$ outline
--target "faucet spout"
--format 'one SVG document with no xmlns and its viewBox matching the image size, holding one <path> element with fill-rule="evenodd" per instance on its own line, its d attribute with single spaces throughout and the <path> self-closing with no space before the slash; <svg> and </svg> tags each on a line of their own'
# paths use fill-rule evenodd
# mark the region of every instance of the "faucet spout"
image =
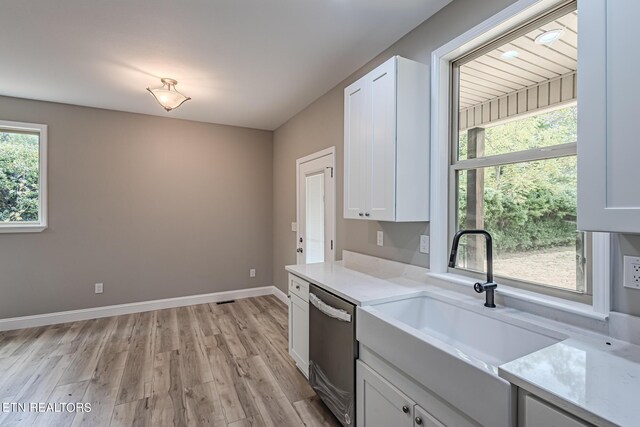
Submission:
<svg viewBox="0 0 640 427">
<path fill-rule="evenodd" d="M 486 300 L 484 305 L 487 307 L 494 308 L 496 307 L 494 300 L 494 291 L 497 287 L 497 285 L 494 281 L 493 272 L 492 237 L 486 230 L 476 229 L 470 229 L 468 230 L 459 230 L 454 236 L 449 261 L 449 267 L 454 269 L 456 262 L 457 254 L 460 238 L 464 235 L 472 234 L 473 235 L 481 235 L 485 237 L 486 243 L 486 248 L 487 276 L 486 283 L 476 283 L 474 286 L 474 290 L 479 293 L 486 292 Z"/>
</svg>

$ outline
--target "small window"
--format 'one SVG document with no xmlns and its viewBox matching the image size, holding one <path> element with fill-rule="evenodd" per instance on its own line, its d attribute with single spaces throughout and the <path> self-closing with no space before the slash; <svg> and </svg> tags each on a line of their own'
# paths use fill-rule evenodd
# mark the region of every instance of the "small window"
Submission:
<svg viewBox="0 0 640 427">
<path fill-rule="evenodd" d="M 462 229 L 487 229 L 494 238 L 494 272 L 501 283 L 585 302 L 590 301 L 590 235 L 576 230 L 577 198 L 577 60 L 577 11 L 574 3 L 531 21 L 511 34 L 503 36 L 453 63 L 454 113 L 450 171 L 452 232 Z M 472 275 L 485 270 L 484 239 L 471 235 L 462 239 L 457 268 Z"/>
<path fill-rule="evenodd" d="M 0 232 L 38 232 L 44 230 L 47 225 L 46 196 L 46 126 L 33 124 L 0 121 Z"/>
</svg>

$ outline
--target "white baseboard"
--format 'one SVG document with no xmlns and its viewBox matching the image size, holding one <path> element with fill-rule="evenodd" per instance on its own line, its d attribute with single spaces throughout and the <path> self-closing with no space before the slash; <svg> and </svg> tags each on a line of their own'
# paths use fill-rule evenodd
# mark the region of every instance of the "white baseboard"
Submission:
<svg viewBox="0 0 640 427">
<path fill-rule="evenodd" d="M 275 286 L 273 286 L 274 290 L 273 291 L 273 295 L 287 305 L 289 304 L 289 300 L 287 294 L 286 294 L 277 287 Z"/>
<path fill-rule="evenodd" d="M 123 304 L 51 313 L 28 316 L 0 319 L 0 331 L 19 329 L 57 324 L 127 314 L 193 305 L 268 295 L 273 295 L 286 303 L 288 300 L 285 294 L 275 286 L 260 287 L 212 293 L 164 299 Z"/>
</svg>

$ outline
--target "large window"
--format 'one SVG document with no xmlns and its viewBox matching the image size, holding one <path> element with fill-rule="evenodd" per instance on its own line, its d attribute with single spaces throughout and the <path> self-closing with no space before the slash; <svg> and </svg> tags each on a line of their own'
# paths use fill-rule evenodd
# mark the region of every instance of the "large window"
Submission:
<svg viewBox="0 0 640 427">
<path fill-rule="evenodd" d="M 577 139 L 577 12 L 573 4 L 541 17 L 453 63 L 454 126 L 450 168 L 450 216 L 451 232 L 462 229 L 487 229 L 494 238 L 494 271 L 500 282 L 582 301 L 590 301 L 590 236 L 576 230 L 577 169 L 576 165 Z M 484 239 L 471 235 L 463 238 L 457 268 L 472 275 L 485 270 Z"/>
<path fill-rule="evenodd" d="M 42 231 L 47 226 L 46 197 L 46 126 L 22 123 L 0 121 L 0 232 Z"/>
</svg>

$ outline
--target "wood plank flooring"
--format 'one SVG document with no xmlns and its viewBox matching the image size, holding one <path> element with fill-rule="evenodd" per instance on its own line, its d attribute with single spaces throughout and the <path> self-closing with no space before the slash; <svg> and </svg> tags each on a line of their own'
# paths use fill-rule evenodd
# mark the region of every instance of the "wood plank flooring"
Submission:
<svg viewBox="0 0 640 427">
<path fill-rule="evenodd" d="M 91 412 L 0 412 L 0 425 L 51 426 L 278 426 L 340 426 L 315 394 L 288 355 L 286 306 L 272 295 L 239 300 L 229 304 L 206 304 L 6 332 L 0 332 L 0 402 L 91 403 Z"/>
</svg>

